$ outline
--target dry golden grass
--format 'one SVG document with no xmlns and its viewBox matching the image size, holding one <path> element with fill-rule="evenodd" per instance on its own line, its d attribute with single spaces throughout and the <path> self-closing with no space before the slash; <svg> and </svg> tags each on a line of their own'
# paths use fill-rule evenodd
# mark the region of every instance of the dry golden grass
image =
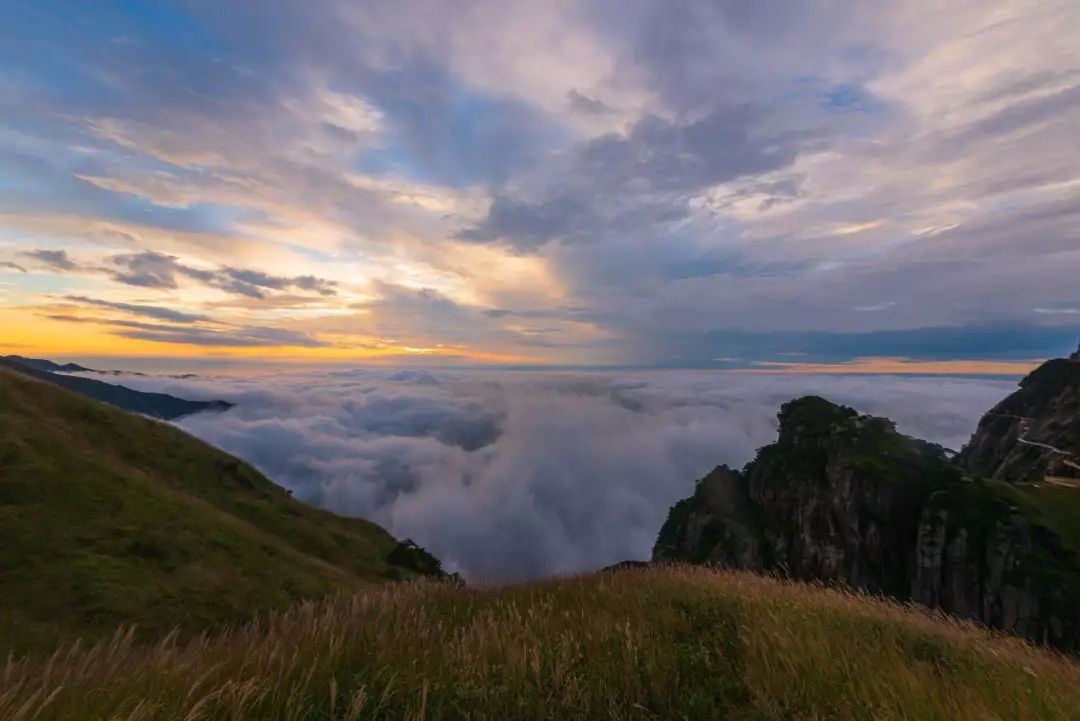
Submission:
<svg viewBox="0 0 1080 721">
<path fill-rule="evenodd" d="M 1080 719 L 1080 664 L 965 623 L 884 601 L 746 574 L 677 566 L 607 573 L 505 588 L 473 589 L 429 582 L 395 585 L 320 604 L 308 604 L 230 632 L 180 643 L 173 635 L 152 646 L 139 646 L 129 631 L 89 648 L 77 644 L 47 656 L 10 660 L 0 671 L 0 719 L 92 721 L 270 719 L 759 719 Z"/>
</svg>

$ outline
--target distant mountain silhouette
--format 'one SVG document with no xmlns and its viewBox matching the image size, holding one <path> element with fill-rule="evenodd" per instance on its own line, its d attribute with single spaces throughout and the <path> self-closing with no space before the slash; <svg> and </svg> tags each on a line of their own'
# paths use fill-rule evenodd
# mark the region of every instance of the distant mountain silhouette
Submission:
<svg viewBox="0 0 1080 721">
<path fill-rule="evenodd" d="M 14 355 L 0 357 L 0 364 L 34 377 L 63 387 L 91 398 L 131 411 L 166 420 L 171 420 L 203 411 L 225 411 L 232 407 L 231 403 L 221 400 L 202 401 L 188 400 L 167 394 L 139 391 L 123 386 L 80 376 L 63 375 L 72 372 L 99 372 L 73 363 L 59 364 L 49 360 L 28 358 Z"/>
<path fill-rule="evenodd" d="M 13 363 L 25 367 L 29 367 L 37 370 L 49 372 L 97 372 L 92 369 L 73 363 L 67 363 L 62 365 L 46 359 L 28 358 L 16 355 L 10 355 L 8 356 L 0 357 L 0 360 L 10 364 Z"/>
</svg>

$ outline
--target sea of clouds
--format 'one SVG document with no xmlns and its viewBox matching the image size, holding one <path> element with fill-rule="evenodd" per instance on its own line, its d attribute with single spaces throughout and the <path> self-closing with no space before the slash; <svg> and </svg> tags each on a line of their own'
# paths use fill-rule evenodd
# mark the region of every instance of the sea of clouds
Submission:
<svg viewBox="0 0 1080 721">
<path fill-rule="evenodd" d="M 695 481 L 721 462 L 739 468 L 775 436 L 778 405 L 794 397 L 813 393 L 895 421 L 902 432 L 958 449 L 972 432 L 981 414 L 1013 389 L 1016 381 L 999 379 L 868 376 L 762 376 L 680 371 L 599 373 L 560 372 L 351 370 L 289 373 L 270 376 L 173 378 L 124 376 L 115 380 L 141 390 L 162 391 L 189 398 L 221 398 L 237 404 L 229 412 L 196 414 L 177 421 L 184 430 L 248 461 L 299 498 L 334 511 L 373 519 L 399 537 L 409 537 L 438 554 L 447 568 L 477 580 L 505 581 L 581 571 L 629 559 L 646 559 L 670 505 L 691 492 Z"/>
</svg>

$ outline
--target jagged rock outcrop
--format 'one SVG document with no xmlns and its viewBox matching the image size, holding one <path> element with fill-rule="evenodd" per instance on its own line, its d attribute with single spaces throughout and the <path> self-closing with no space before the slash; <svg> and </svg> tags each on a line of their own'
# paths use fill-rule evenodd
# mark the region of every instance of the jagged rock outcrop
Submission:
<svg viewBox="0 0 1080 721">
<path fill-rule="evenodd" d="M 1055 531 L 1045 526 L 1013 488 L 999 482 L 968 478 L 940 447 L 899 434 L 887 419 L 864 416 L 820 398 L 805 397 L 782 406 L 778 441 L 760 450 L 756 459 L 738 472 L 722 466 L 698 482 L 694 495 L 674 505 L 654 547 L 654 560 L 689 562 L 784 573 L 798 579 L 827 581 L 923 603 L 1064 649 L 1080 648 L 1080 562 Z"/>
<path fill-rule="evenodd" d="M 675 504 L 672 508 L 654 549 L 654 560 L 680 560 L 695 563 L 716 564 L 739 569 L 758 569 L 770 565 L 766 553 L 765 537 L 754 506 L 750 502 L 744 479 L 726 466 L 720 466 L 698 483 L 694 495 Z"/>
<path fill-rule="evenodd" d="M 1009 482 L 1038 482 L 1048 475 L 1080 476 L 1080 470 L 1066 463 L 1070 460 L 1080 465 L 1080 349 L 1068 358 L 1047 361 L 1021 381 L 1020 388 L 988 412 L 982 419 L 973 437 L 957 457 L 957 462 L 972 473 Z"/>
<path fill-rule="evenodd" d="M 1075 555 L 1063 547 L 1062 538 L 1003 497 L 973 483 L 934 492 L 921 512 L 914 550 L 914 563 L 910 599 L 1061 649 L 1080 649 L 1080 568 Z"/>
</svg>

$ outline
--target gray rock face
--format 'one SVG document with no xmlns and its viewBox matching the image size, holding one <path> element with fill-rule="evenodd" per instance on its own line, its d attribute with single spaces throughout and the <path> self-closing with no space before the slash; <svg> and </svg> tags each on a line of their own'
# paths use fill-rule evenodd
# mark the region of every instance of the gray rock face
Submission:
<svg viewBox="0 0 1080 721">
<path fill-rule="evenodd" d="M 932 495 L 920 517 L 915 549 L 915 564 L 911 587 L 911 599 L 1045 644 L 1064 649 L 1077 649 L 1080 635 L 1080 570 L 1055 533 L 1036 525 L 1018 509 L 988 498 L 975 498 L 973 488 L 960 491 L 939 491 Z"/>
<path fill-rule="evenodd" d="M 1080 475 L 1065 463 L 1069 456 L 1054 450 L 1059 449 L 1071 453 L 1073 462 L 1080 463 L 1080 350 L 1069 358 L 1049 360 L 1022 380 L 1019 389 L 993 408 L 984 416 L 972 438 L 957 457 L 957 462 L 972 473 L 1009 482 L 1038 482 L 1048 475 Z"/>
<path fill-rule="evenodd" d="M 663 558 L 688 560 L 697 563 L 719 564 L 740 569 L 758 569 L 765 566 L 765 538 L 753 517 L 753 509 L 747 500 L 746 491 L 738 475 L 725 466 L 720 466 L 699 483 L 694 496 L 681 502 L 672 509 L 672 516 L 679 516 L 678 533 L 662 534 L 653 555 Z"/>
<path fill-rule="evenodd" d="M 823 580 L 918 602 L 1064 649 L 1077 649 L 1080 629 L 1080 564 L 1054 532 L 1033 521 L 1002 484 L 966 478 L 938 447 L 899 434 L 888 420 L 864 416 L 819 398 L 803 398 L 782 406 L 778 441 L 762 450 L 741 473 L 721 466 L 699 482 L 693 496 L 674 505 L 654 547 L 654 560 L 702 563 L 726 567 L 784 573 L 798 579 Z"/>
</svg>

